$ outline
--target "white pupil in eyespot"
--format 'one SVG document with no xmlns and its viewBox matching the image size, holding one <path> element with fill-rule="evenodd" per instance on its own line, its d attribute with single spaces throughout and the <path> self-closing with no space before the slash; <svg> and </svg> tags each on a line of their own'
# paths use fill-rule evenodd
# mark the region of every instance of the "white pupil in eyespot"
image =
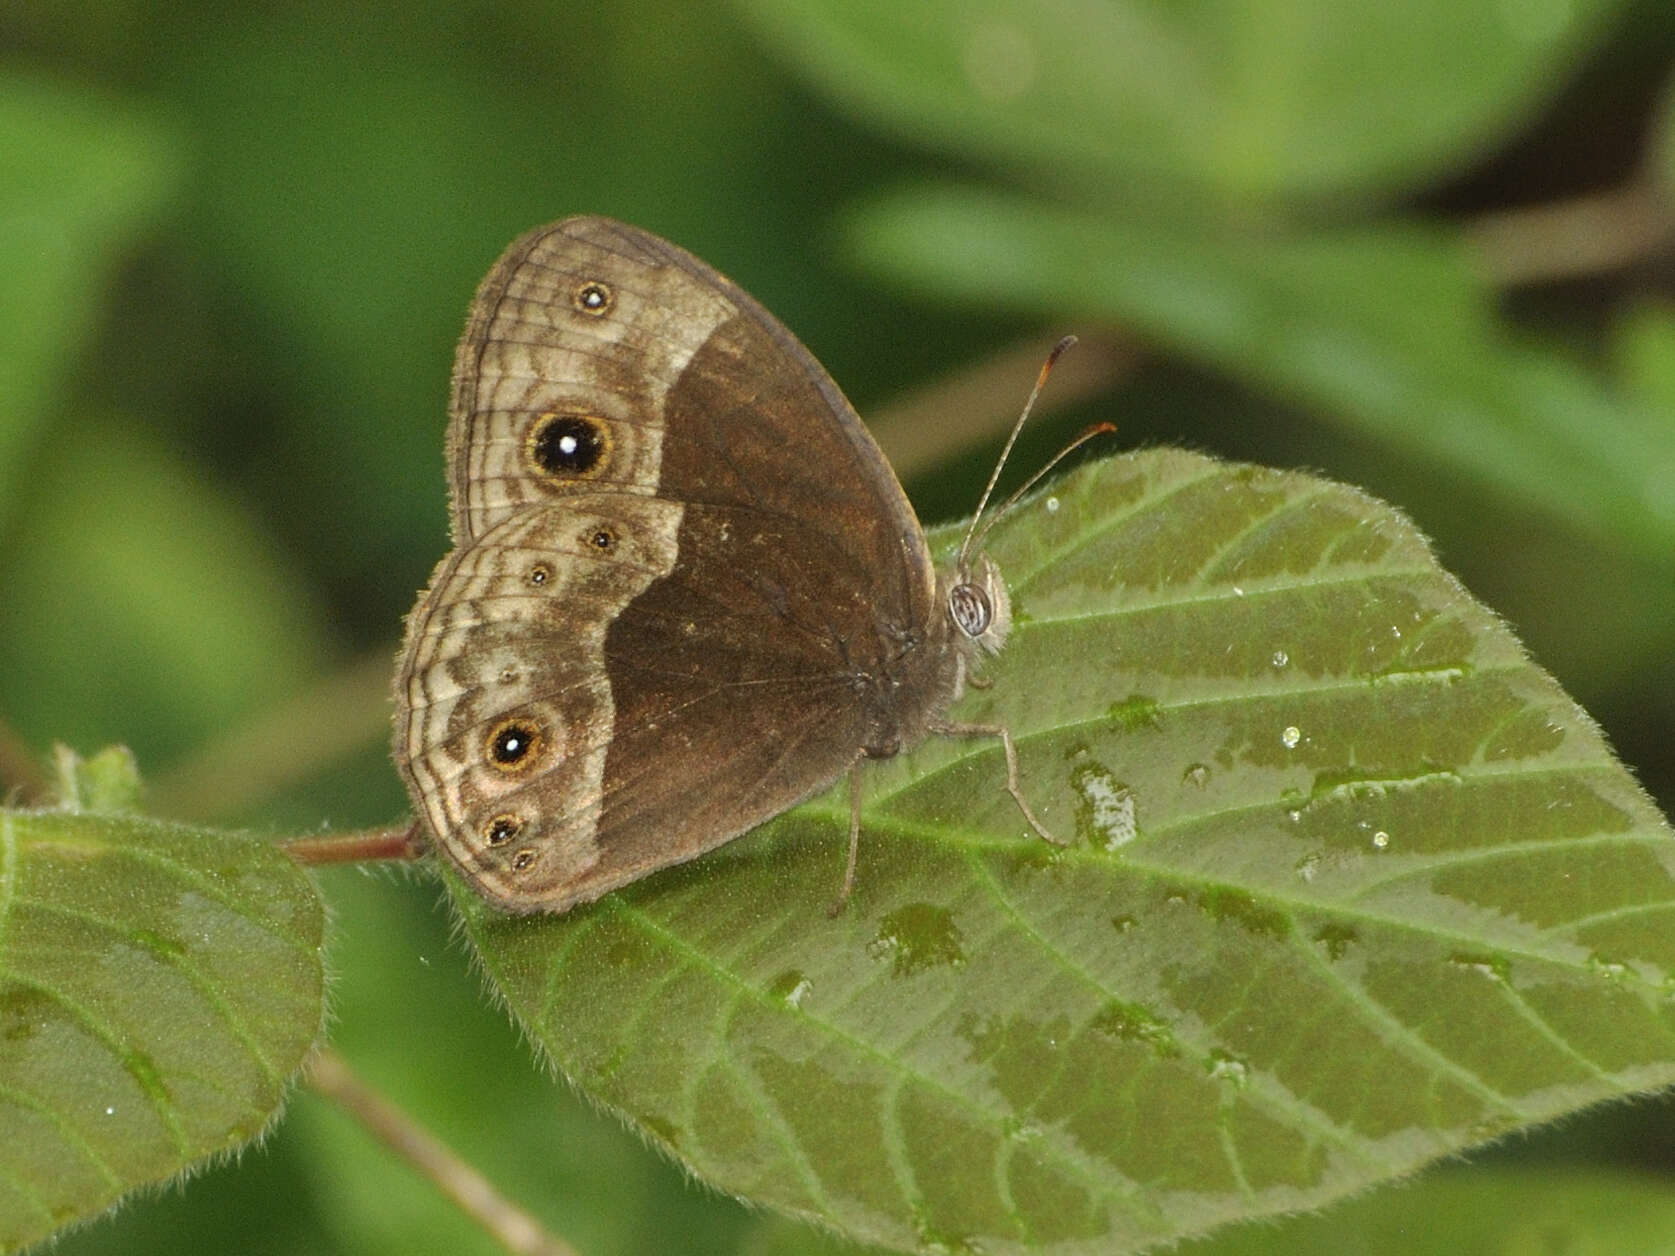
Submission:
<svg viewBox="0 0 1675 1256">
<path fill-rule="evenodd" d="M 579 442 L 576 436 L 572 434 L 565 434 L 559 437 L 558 445 L 560 452 L 567 457 L 575 454 L 579 447 Z"/>
</svg>

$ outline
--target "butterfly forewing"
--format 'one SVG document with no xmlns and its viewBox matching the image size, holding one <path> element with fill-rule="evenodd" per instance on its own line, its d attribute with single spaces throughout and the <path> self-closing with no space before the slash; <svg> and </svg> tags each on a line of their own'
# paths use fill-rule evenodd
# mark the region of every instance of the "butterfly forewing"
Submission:
<svg viewBox="0 0 1675 1256">
<path fill-rule="evenodd" d="M 573 220 L 529 233 L 512 244 L 481 285 L 456 356 L 449 436 L 451 503 L 456 540 L 474 539 L 521 508 L 604 486 L 649 495 L 657 493 L 667 390 L 717 326 L 736 313 L 726 297 L 667 264 L 630 229 L 598 220 Z M 531 440 L 538 438 L 545 422 L 597 419 L 609 444 L 608 457 L 576 475 L 548 474 L 532 458 Z"/>
</svg>

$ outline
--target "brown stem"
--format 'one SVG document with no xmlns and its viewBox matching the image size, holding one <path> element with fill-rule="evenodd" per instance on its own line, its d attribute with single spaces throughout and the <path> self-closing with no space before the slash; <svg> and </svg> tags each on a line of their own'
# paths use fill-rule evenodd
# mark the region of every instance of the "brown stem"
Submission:
<svg viewBox="0 0 1675 1256">
<path fill-rule="evenodd" d="M 403 828 L 366 830 L 329 836 L 291 839 L 282 843 L 282 848 L 301 864 L 310 865 L 387 860 L 411 861 L 419 858 L 425 850 L 416 823 Z"/>
<path fill-rule="evenodd" d="M 1480 274 L 1497 287 L 1579 278 L 1622 268 L 1645 259 L 1670 242 L 1673 226 L 1664 204 L 1643 185 L 1637 182 L 1603 193 L 1482 215 L 1465 224 L 1465 238 L 1476 256 Z"/>
<path fill-rule="evenodd" d="M 42 801 L 51 788 L 39 762 L 25 742 L 8 723 L 0 718 L 0 800 L 9 800 L 13 797 L 22 804 Z"/>
<path fill-rule="evenodd" d="M 309 1084 L 318 1093 L 332 1101 L 426 1177 L 509 1252 L 519 1256 L 578 1256 L 574 1248 L 546 1232 L 535 1218 L 502 1195 L 486 1177 L 415 1120 L 357 1076 L 338 1052 L 326 1047 L 315 1056 L 309 1074 Z"/>
<path fill-rule="evenodd" d="M 185 819 L 202 820 L 252 813 L 263 800 L 279 795 L 318 772 L 389 738 L 389 682 L 394 646 L 373 651 L 316 680 L 294 696 L 215 736 L 203 749 L 150 782 L 149 807 L 157 813 Z"/>
</svg>

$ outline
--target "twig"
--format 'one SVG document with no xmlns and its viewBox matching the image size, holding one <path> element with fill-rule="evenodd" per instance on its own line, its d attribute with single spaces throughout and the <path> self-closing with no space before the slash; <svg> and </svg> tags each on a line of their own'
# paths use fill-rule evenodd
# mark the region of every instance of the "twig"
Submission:
<svg viewBox="0 0 1675 1256">
<path fill-rule="evenodd" d="M 414 860 L 422 855 L 424 848 L 418 832 L 418 827 L 415 823 L 404 828 L 386 828 L 356 831 L 326 836 L 290 839 L 281 843 L 283 849 L 300 863 L 311 866 L 338 863 L 384 860 Z"/>
<path fill-rule="evenodd" d="M 308 1082 L 316 1092 L 334 1102 L 394 1152 L 428 1178 L 509 1252 L 519 1256 L 578 1256 L 574 1248 L 546 1232 L 536 1219 L 500 1194 L 488 1179 L 392 1102 L 356 1076 L 342 1056 L 330 1048 L 323 1048 L 312 1060 Z"/>
<path fill-rule="evenodd" d="M 1610 192 L 1482 215 L 1465 224 L 1465 239 L 1477 258 L 1479 273 L 1494 286 L 1503 287 L 1584 277 L 1625 267 L 1649 257 L 1669 243 L 1675 228 L 1664 205 L 1638 181 Z"/>
<path fill-rule="evenodd" d="M 150 811 L 183 819 L 206 819 L 249 811 L 254 805 L 353 753 L 388 739 L 390 717 L 389 692 L 394 646 L 370 653 L 315 683 L 299 695 L 259 713 L 242 726 L 213 738 L 203 751 L 160 776 L 148 790 Z"/>
<path fill-rule="evenodd" d="M 0 719 L 0 801 L 14 797 L 21 803 L 32 803 L 42 801 L 51 788 L 40 763 L 31 752 L 27 744 L 4 719 Z"/>
</svg>

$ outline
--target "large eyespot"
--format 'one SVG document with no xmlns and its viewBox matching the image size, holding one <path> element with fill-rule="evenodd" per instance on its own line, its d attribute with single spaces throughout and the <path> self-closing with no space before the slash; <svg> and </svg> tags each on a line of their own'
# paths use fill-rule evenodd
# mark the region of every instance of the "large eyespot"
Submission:
<svg viewBox="0 0 1675 1256">
<path fill-rule="evenodd" d="M 604 315 L 611 307 L 614 302 L 614 295 L 610 287 L 604 283 L 596 280 L 588 280 L 577 285 L 572 294 L 573 305 L 581 313 L 596 317 Z"/>
<path fill-rule="evenodd" d="M 539 473 L 551 476 L 585 476 L 602 467 L 608 459 L 610 444 L 607 428 L 601 420 L 582 414 L 550 412 L 541 416 L 531 428 L 526 445 L 528 460 Z"/>
<path fill-rule="evenodd" d="M 508 813 L 502 813 L 494 816 L 485 826 L 483 832 L 484 840 L 491 846 L 500 846 L 511 840 L 521 832 L 524 827 L 524 820 L 519 816 Z"/>
<path fill-rule="evenodd" d="M 948 595 L 948 607 L 950 615 L 958 628 L 969 637 L 976 638 L 987 630 L 992 620 L 992 609 L 986 592 L 981 586 L 963 581 L 950 588 Z"/>
<path fill-rule="evenodd" d="M 512 773 L 524 771 L 538 758 L 544 740 L 541 727 L 528 717 L 514 717 L 497 724 L 486 739 L 485 748 L 490 763 L 501 772 Z"/>
</svg>

